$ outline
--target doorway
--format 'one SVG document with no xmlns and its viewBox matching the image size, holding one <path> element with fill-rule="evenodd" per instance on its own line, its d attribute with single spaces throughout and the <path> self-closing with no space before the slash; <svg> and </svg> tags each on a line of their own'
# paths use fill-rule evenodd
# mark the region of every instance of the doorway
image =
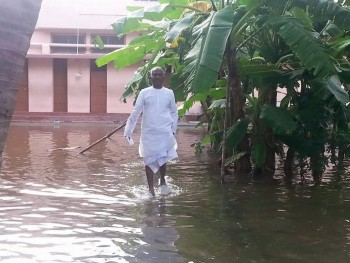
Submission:
<svg viewBox="0 0 350 263">
<path fill-rule="evenodd" d="M 67 59 L 54 59 L 53 62 L 53 72 L 54 92 L 54 112 L 67 112 Z"/>
<path fill-rule="evenodd" d="M 107 109 L 107 67 L 105 66 L 101 67 L 97 67 L 95 63 L 95 60 L 91 60 L 90 63 L 90 72 L 91 70 L 90 77 L 90 112 L 93 113 L 106 113 Z"/>
</svg>

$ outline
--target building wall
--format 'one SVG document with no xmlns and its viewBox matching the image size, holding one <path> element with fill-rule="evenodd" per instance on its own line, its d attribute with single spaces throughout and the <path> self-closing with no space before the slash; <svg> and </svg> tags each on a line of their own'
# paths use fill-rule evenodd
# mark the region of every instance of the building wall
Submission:
<svg viewBox="0 0 350 263">
<path fill-rule="evenodd" d="M 80 59 L 68 59 L 67 74 L 67 97 L 68 95 L 67 102 L 68 100 L 67 106 L 68 112 L 81 113 L 90 113 L 90 61 L 85 59 L 84 60 Z"/>
<path fill-rule="evenodd" d="M 24 87 L 28 90 L 28 112 L 54 112 L 54 63 L 52 58 L 28 58 L 28 86 Z M 67 96 L 67 112 L 74 113 L 91 113 L 91 78 L 90 59 L 67 59 L 67 72 L 66 76 Z M 137 69 L 137 66 L 132 66 L 128 68 L 116 71 L 113 64 L 108 64 L 107 69 L 106 79 L 107 84 L 106 113 L 128 113 L 132 110 L 134 98 L 132 97 L 127 99 L 127 104 L 120 100 L 121 96 L 125 90 L 125 86 Z M 23 107 L 19 110 L 23 111 Z M 63 86 L 65 84 L 61 82 Z"/>
<path fill-rule="evenodd" d="M 53 112 L 53 69 L 53 60 L 50 58 L 41 59 L 33 58 L 28 60 L 28 97 L 29 112 Z"/>
<path fill-rule="evenodd" d="M 131 79 L 134 73 L 137 69 L 137 66 L 133 66 L 123 69 L 116 71 L 113 64 L 109 64 L 107 67 L 107 112 L 112 113 L 130 113 L 133 106 L 133 102 L 134 98 L 128 98 L 126 103 L 120 101 L 121 96 L 125 90 L 125 86 L 127 82 Z"/>
</svg>

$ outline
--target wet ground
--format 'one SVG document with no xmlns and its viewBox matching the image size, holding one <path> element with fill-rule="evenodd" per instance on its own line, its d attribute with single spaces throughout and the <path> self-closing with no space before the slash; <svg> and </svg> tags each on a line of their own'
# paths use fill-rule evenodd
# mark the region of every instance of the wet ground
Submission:
<svg viewBox="0 0 350 263">
<path fill-rule="evenodd" d="M 191 145 L 201 138 L 202 131 L 193 127 L 180 127 L 177 135 L 179 159 L 169 165 L 167 181 L 173 192 L 168 196 L 158 196 L 154 199 L 148 199 L 142 161 L 137 152 L 137 131 L 134 138 L 136 145 L 131 147 L 125 142 L 121 131 L 81 155 L 77 152 L 105 135 L 115 127 L 109 125 L 67 124 L 15 124 L 11 126 L 5 150 L 3 167 L 0 173 L 0 263 L 55 262 L 196 262 L 349 262 L 350 228 L 350 186 L 346 172 L 338 173 L 331 171 L 325 175 L 324 182 L 319 188 L 311 185 L 287 184 L 281 181 L 272 185 L 262 181 L 253 181 L 249 178 L 231 178 L 227 184 L 221 186 L 219 178 L 220 170 L 215 164 L 215 160 L 205 153 L 196 156 Z"/>
</svg>

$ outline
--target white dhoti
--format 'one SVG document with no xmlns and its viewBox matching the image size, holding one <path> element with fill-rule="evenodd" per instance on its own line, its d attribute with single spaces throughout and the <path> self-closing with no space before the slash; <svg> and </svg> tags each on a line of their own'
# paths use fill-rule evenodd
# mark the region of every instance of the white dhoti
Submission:
<svg viewBox="0 0 350 263">
<path fill-rule="evenodd" d="M 172 160 L 178 157 L 176 150 L 177 146 L 176 139 L 172 133 L 152 134 L 143 133 L 140 138 L 139 153 L 141 157 L 143 157 L 144 162 L 145 166 L 147 166 L 154 172 L 152 173 L 157 173 L 160 167 L 168 161 Z"/>
</svg>

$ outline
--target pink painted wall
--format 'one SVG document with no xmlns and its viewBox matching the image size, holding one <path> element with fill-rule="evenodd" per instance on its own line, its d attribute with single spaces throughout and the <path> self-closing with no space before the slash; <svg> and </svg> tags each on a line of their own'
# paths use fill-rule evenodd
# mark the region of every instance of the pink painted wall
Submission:
<svg viewBox="0 0 350 263">
<path fill-rule="evenodd" d="M 67 65 L 67 93 L 68 99 L 67 104 L 68 112 L 85 113 L 90 113 L 90 61 L 83 59 L 69 59 Z"/>
<path fill-rule="evenodd" d="M 53 112 L 53 73 L 52 69 L 53 59 L 39 59 L 33 58 L 28 60 L 28 83 L 29 89 L 28 93 L 29 99 L 29 112 Z"/>
<path fill-rule="evenodd" d="M 125 90 L 125 85 L 132 77 L 134 73 L 138 67 L 137 66 L 133 66 L 117 71 L 114 67 L 113 63 L 109 63 L 107 67 L 107 113 L 130 113 L 133 107 L 133 101 L 134 101 L 133 97 L 128 98 L 126 103 L 120 101 L 120 97 Z"/>
</svg>

